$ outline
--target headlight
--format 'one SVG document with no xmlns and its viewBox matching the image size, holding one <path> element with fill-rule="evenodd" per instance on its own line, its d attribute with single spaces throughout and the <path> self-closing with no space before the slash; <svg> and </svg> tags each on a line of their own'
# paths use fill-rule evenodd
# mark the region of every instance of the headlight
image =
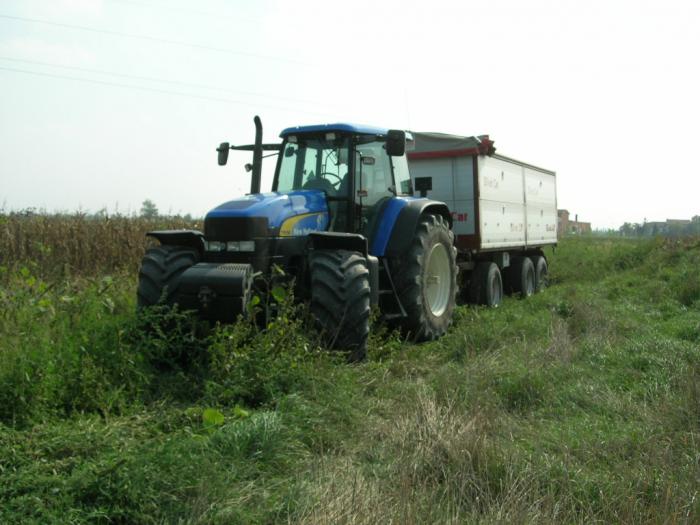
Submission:
<svg viewBox="0 0 700 525">
<path fill-rule="evenodd" d="M 230 252 L 255 252 L 255 241 L 251 240 L 247 241 L 230 241 L 226 242 L 216 241 L 206 241 L 206 250 L 212 252 L 221 252 L 225 251 Z"/>
<path fill-rule="evenodd" d="M 230 252 L 255 252 L 255 241 L 230 241 L 226 243 L 226 250 Z"/>
<path fill-rule="evenodd" d="M 254 252 L 255 250 L 255 241 L 240 241 L 239 245 L 240 247 L 240 251 L 243 252 Z"/>
<path fill-rule="evenodd" d="M 217 252 L 226 250 L 226 243 L 217 241 L 209 241 L 206 243 L 206 247 L 207 251 L 212 251 Z"/>
</svg>

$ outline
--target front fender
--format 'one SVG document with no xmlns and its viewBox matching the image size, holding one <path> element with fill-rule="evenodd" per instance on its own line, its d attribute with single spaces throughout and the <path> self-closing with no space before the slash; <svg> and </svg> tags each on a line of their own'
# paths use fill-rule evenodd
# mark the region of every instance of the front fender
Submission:
<svg viewBox="0 0 700 525">
<path fill-rule="evenodd" d="M 146 237 L 151 237 L 156 239 L 163 245 L 171 245 L 191 247 L 197 250 L 201 255 L 204 251 L 204 236 L 202 232 L 195 230 L 186 230 L 167 230 L 151 231 L 146 233 Z"/>
<path fill-rule="evenodd" d="M 363 235 L 338 232 L 313 232 L 308 235 L 312 249 L 347 250 L 361 252 L 366 258 L 368 254 L 367 240 Z"/>
</svg>

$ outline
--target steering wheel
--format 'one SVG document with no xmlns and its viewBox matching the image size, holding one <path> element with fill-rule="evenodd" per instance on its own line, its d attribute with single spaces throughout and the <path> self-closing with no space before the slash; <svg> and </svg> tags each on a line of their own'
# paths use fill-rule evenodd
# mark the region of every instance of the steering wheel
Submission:
<svg viewBox="0 0 700 525">
<path fill-rule="evenodd" d="M 321 178 L 325 178 L 325 176 L 329 176 L 333 177 L 338 180 L 334 182 L 327 181 L 337 190 L 342 182 L 343 178 L 339 175 L 335 173 L 329 172 L 323 172 L 317 177 Z"/>
</svg>

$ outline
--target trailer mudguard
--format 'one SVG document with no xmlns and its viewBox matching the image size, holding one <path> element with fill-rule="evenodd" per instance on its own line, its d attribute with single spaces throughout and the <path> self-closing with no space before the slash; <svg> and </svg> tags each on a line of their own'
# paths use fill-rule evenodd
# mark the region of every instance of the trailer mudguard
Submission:
<svg viewBox="0 0 700 525">
<path fill-rule="evenodd" d="M 376 256 L 389 256 L 393 257 L 403 255 L 409 248 L 415 236 L 415 232 L 422 214 L 442 215 L 452 229 L 452 219 L 449 209 L 445 203 L 424 198 L 411 198 L 401 197 L 392 199 L 382 210 L 380 227 L 373 241 L 371 253 Z"/>
<path fill-rule="evenodd" d="M 163 245 L 169 245 L 184 246 L 194 248 L 201 254 L 204 252 L 204 235 L 202 232 L 195 230 L 186 230 L 167 230 L 151 231 L 146 233 L 146 237 L 152 237 L 156 239 Z"/>
</svg>

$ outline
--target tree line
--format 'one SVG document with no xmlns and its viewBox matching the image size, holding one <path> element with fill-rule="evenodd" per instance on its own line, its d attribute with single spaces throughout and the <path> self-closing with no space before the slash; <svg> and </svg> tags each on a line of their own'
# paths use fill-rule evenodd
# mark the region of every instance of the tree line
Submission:
<svg viewBox="0 0 700 525">
<path fill-rule="evenodd" d="M 645 237 L 661 236 L 670 237 L 693 236 L 700 235 L 700 216 L 696 215 L 688 222 L 675 221 L 634 223 L 626 222 L 619 228 L 619 232 L 622 236 L 631 237 Z"/>
</svg>

